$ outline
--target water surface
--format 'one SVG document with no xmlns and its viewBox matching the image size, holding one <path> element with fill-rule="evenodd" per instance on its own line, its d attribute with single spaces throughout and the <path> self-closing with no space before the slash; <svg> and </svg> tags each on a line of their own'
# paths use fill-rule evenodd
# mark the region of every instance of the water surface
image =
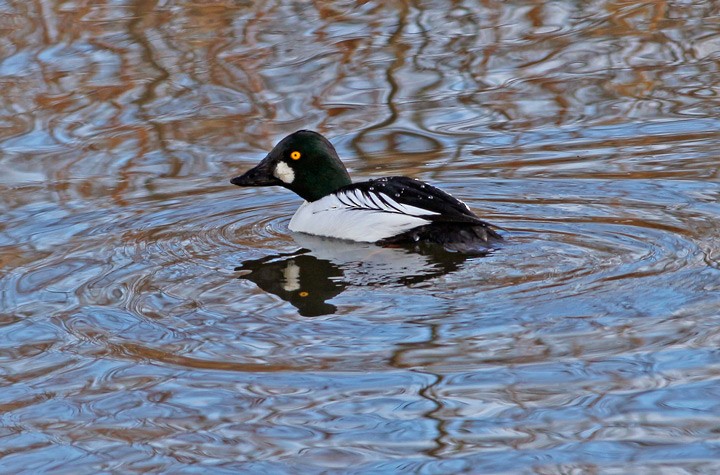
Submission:
<svg viewBox="0 0 720 475">
<path fill-rule="evenodd" d="M 711 473 L 720 471 L 720 352 L 720 229 L 720 190 L 719 9 L 711 2 L 264 2 L 37 2 L 0 2 L 0 362 L 0 472 L 17 473 L 167 472 L 171 473 L 392 472 L 453 473 Z M 357 180 L 397 173 L 432 182 L 467 202 L 482 217 L 505 228 L 506 245 L 486 257 L 413 252 L 292 235 L 286 226 L 300 199 L 283 189 L 238 189 L 227 181 L 260 160 L 281 137 L 300 128 L 316 129 L 330 137 Z"/>
</svg>

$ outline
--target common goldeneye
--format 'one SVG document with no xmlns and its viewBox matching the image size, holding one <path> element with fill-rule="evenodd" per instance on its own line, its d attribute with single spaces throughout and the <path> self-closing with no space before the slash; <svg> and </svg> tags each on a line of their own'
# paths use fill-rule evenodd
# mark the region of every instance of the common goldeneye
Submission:
<svg viewBox="0 0 720 475">
<path fill-rule="evenodd" d="M 230 183 L 240 186 L 282 186 L 296 193 L 305 200 L 288 223 L 291 231 L 362 242 L 372 242 L 382 245 L 421 242 L 437 243 L 450 250 L 473 251 L 487 250 L 502 239 L 491 224 L 480 219 L 461 201 L 433 186 L 418 180 L 400 176 L 389 177 L 354 183 L 329 140 L 316 131 L 300 130 L 282 139 L 259 164 L 242 175 L 232 179 Z"/>
</svg>

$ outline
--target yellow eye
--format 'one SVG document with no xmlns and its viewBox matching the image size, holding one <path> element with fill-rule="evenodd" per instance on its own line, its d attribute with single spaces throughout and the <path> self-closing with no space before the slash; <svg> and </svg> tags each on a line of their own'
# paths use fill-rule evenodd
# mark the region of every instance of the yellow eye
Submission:
<svg viewBox="0 0 720 475">
<path fill-rule="evenodd" d="M 309 293 L 305 291 L 302 291 L 297 294 L 301 297 L 306 297 L 310 294 Z"/>
<path fill-rule="evenodd" d="M 291 159 L 296 160 L 300 159 L 301 157 L 301 153 L 298 151 L 292 151 L 290 155 Z"/>
</svg>

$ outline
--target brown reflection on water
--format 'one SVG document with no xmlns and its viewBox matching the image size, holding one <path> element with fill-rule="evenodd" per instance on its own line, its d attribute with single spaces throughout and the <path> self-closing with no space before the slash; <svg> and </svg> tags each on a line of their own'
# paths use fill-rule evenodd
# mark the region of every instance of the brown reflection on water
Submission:
<svg viewBox="0 0 720 475">
<path fill-rule="evenodd" d="M 364 1 L 360 2 L 64 2 L 0 2 L 0 432 L 0 472 L 181 472 L 202 465 L 220 473 L 355 470 L 367 472 L 499 473 L 718 471 L 717 406 L 720 174 L 718 158 L 718 6 L 711 2 Z M 301 127 L 325 132 L 358 179 L 394 174 L 426 179 L 460 197 L 487 219 L 506 228 L 507 245 L 486 257 L 442 256 L 292 236 L 286 224 L 300 200 L 281 189 L 238 190 L 227 179 L 257 162 L 283 135 Z"/>
</svg>

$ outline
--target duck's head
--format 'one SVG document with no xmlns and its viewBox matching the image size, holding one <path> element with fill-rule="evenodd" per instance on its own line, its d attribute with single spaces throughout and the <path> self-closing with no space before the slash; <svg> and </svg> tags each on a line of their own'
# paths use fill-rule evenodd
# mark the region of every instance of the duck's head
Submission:
<svg viewBox="0 0 720 475">
<path fill-rule="evenodd" d="M 312 131 L 301 130 L 283 138 L 259 164 L 242 175 L 232 179 L 230 183 L 240 186 L 282 186 L 289 189 L 308 201 L 315 201 L 352 182 L 350 177 L 332 144 L 320 134 Z"/>
</svg>

